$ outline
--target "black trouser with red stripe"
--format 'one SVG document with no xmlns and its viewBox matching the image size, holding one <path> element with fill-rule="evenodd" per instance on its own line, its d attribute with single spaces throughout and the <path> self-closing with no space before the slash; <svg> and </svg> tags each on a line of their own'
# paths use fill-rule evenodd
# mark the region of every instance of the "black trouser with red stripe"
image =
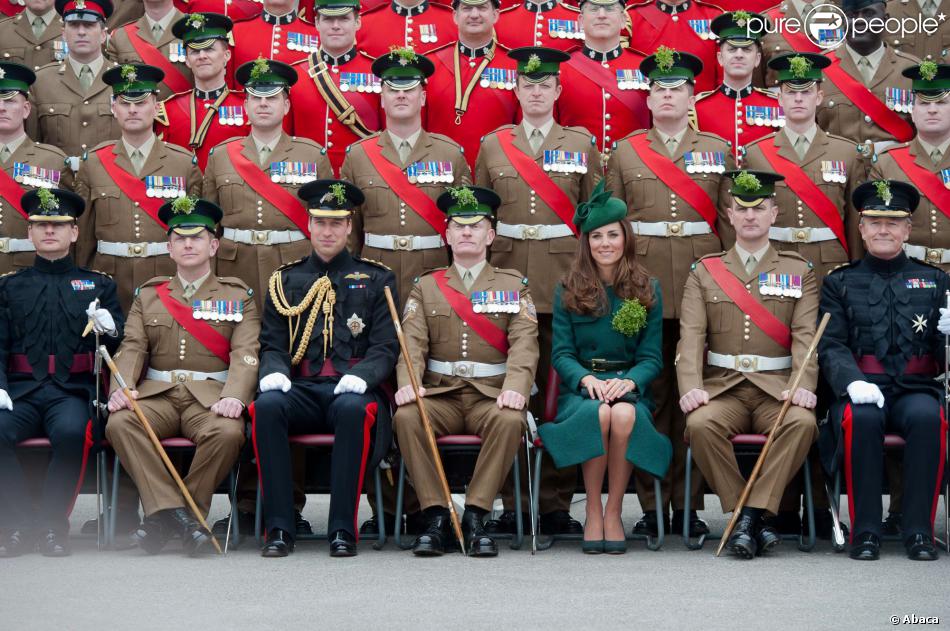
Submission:
<svg viewBox="0 0 950 631">
<path fill-rule="evenodd" d="M 279 390 L 259 394 L 253 406 L 253 441 L 262 487 L 264 522 L 267 533 L 278 527 L 293 536 L 295 532 L 292 469 L 289 436 L 310 433 L 331 433 L 335 435 L 331 459 L 331 496 L 327 535 L 343 530 L 358 538 L 357 512 L 366 464 L 370 454 L 377 405 L 374 393 L 333 395 L 337 380 L 318 382 L 295 380 L 291 389 L 285 393 Z"/>
<path fill-rule="evenodd" d="M 64 390 L 49 381 L 44 386 L 14 400 L 12 411 L 0 410 L 0 527 L 10 530 L 28 530 L 34 527 L 54 530 L 61 535 L 69 532 L 68 518 L 79 490 L 92 440 L 89 403 L 86 398 Z M 43 488 L 38 512 L 34 513 L 32 497 L 16 454 L 16 444 L 24 440 L 43 436 L 50 440 L 52 453 Z"/>
<path fill-rule="evenodd" d="M 882 507 L 881 497 L 884 469 L 884 433 L 897 433 L 906 441 L 903 470 L 903 510 L 902 531 L 905 539 L 921 533 L 927 537 L 933 537 L 933 526 L 946 455 L 947 427 L 940 402 L 932 394 L 921 392 L 894 394 L 885 391 L 885 404 L 883 408 L 868 404 L 845 406 L 842 422 L 846 481 L 852 525 L 851 538 L 866 533 L 881 534 Z"/>
</svg>

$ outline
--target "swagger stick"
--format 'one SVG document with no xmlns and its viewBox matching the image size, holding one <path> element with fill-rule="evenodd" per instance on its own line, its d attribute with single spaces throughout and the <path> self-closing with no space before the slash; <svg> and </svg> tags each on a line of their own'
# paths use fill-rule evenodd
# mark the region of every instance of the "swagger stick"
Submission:
<svg viewBox="0 0 950 631">
<path fill-rule="evenodd" d="M 176 483 L 188 506 L 203 528 L 207 531 L 216 550 L 219 554 L 223 552 L 213 533 L 173 464 L 170 460 L 161 443 L 137 402 L 131 395 L 129 386 L 123 378 L 105 346 L 99 346 L 99 352 L 123 392 L 130 402 L 133 411 L 144 428 L 149 438 L 162 460 L 166 468 Z"/>
<path fill-rule="evenodd" d="M 945 394 L 944 395 L 944 419 L 950 418 L 950 335 L 945 335 L 945 358 L 944 381 Z M 944 488 L 945 524 L 945 541 L 946 551 L 950 554 L 950 482 Z M 950 290 L 945 292 L 946 306 L 950 310 Z M 945 469 L 950 466 L 950 447 L 947 448 L 947 459 L 945 463 Z"/>
<path fill-rule="evenodd" d="M 742 509 L 746 503 L 775 437 L 776 431 L 781 424 L 789 409 L 794 395 L 822 336 L 830 318 L 830 313 L 826 313 L 823 317 L 798 372 L 795 376 L 786 399 L 779 414 L 769 432 L 768 437 L 760 453 L 743 491 L 734 509 L 729 523 L 722 536 L 716 554 L 718 558 L 734 528 Z"/>
<path fill-rule="evenodd" d="M 415 400 L 419 410 L 435 466 L 450 513 L 453 528 L 463 555 L 466 554 L 463 537 L 458 516 L 453 501 L 436 442 L 436 438 L 429 419 L 425 406 L 419 393 L 420 389 L 405 340 L 399 317 L 388 285 L 384 290 L 397 336 L 406 365 L 412 387 L 415 394 Z"/>
</svg>

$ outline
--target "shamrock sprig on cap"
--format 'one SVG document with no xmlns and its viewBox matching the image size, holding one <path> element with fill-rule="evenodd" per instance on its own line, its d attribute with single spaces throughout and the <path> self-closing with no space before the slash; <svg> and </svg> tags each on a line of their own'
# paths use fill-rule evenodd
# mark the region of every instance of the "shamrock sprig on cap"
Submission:
<svg viewBox="0 0 950 631">
<path fill-rule="evenodd" d="M 37 196 L 40 203 L 40 209 L 45 213 L 53 212 L 59 208 L 59 200 L 49 189 L 43 188 L 39 188 L 37 191 Z"/>
<path fill-rule="evenodd" d="M 938 72 L 938 65 L 933 61 L 925 61 L 919 65 L 919 71 L 922 78 L 927 81 L 933 81 Z"/>
<path fill-rule="evenodd" d="M 734 178 L 735 189 L 741 193 L 754 194 L 760 190 L 762 185 L 758 177 L 747 171 L 743 171 Z"/>
<path fill-rule="evenodd" d="M 398 58 L 398 63 L 402 66 L 406 66 L 416 61 L 418 56 L 411 47 L 403 47 L 391 46 L 389 54 L 390 58 Z"/>
<path fill-rule="evenodd" d="M 538 70 L 541 66 L 541 61 L 540 57 L 536 54 L 531 54 L 524 68 L 524 72 L 529 74 L 534 72 Z"/>
<path fill-rule="evenodd" d="M 254 62 L 251 70 L 250 77 L 251 80 L 258 80 L 262 78 L 271 70 L 267 59 L 265 59 L 260 55 Z"/>
<path fill-rule="evenodd" d="M 792 77 L 796 79 L 806 79 L 813 66 L 813 62 L 807 58 L 799 55 L 789 58 L 789 67 Z"/>
<path fill-rule="evenodd" d="M 666 73 L 672 69 L 674 62 L 674 57 L 679 55 L 679 53 L 669 47 L 661 46 L 655 52 L 654 57 L 658 68 Z"/>
<path fill-rule="evenodd" d="M 478 201 L 472 190 L 463 186 L 461 187 L 448 187 L 447 190 L 449 192 L 456 204 L 463 208 L 468 207 L 475 207 L 478 205 Z"/>
<path fill-rule="evenodd" d="M 194 210 L 196 206 L 196 199 L 191 196 L 182 196 L 175 199 L 172 203 L 172 211 L 176 214 L 191 214 Z"/>
<path fill-rule="evenodd" d="M 877 195 L 880 198 L 884 201 L 885 205 L 889 206 L 893 196 L 892 192 L 891 192 L 889 183 L 885 180 L 879 180 L 874 183 Z"/>
</svg>

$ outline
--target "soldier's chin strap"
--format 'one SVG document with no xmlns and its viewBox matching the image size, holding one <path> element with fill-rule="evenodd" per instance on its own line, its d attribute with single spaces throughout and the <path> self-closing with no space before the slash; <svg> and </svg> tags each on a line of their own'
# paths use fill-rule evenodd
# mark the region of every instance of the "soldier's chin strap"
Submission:
<svg viewBox="0 0 950 631">
<path fill-rule="evenodd" d="M 318 313 L 322 310 L 324 315 L 323 336 L 323 353 L 326 358 L 328 342 L 332 347 L 333 309 L 336 298 L 332 283 L 327 275 L 316 280 L 298 305 L 294 306 L 290 305 L 285 296 L 280 271 L 276 271 L 269 279 L 269 293 L 278 313 L 288 318 L 290 325 L 288 351 L 293 351 L 293 346 L 299 326 L 301 313 L 312 307 L 298 346 L 291 359 L 291 366 L 299 365 L 306 353 Z"/>
</svg>

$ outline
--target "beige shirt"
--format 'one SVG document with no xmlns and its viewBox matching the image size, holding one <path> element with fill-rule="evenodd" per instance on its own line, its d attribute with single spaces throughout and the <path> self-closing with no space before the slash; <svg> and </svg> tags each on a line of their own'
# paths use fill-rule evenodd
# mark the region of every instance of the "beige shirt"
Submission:
<svg viewBox="0 0 950 631">
<path fill-rule="evenodd" d="M 158 20 L 154 20 L 147 15 L 145 16 L 151 33 L 151 30 L 157 25 L 162 27 L 162 34 L 164 34 L 168 29 L 172 19 L 176 12 L 173 5 L 166 14 L 165 16 Z"/>
<path fill-rule="evenodd" d="M 464 279 L 466 272 L 470 272 L 472 276 L 473 281 L 478 279 L 479 275 L 483 270 L 488 260 L 483 260 L 469 268 L 466 268 L 456 262 L 454 264 L 460 278 Z"/>
<path fill-rule="evenodd" d="M 151 152 L 155 144 L 156 137 L 153 133 L 140 147 L 134 147 L 127 142 L 123 136 L 122 142 L 127 155 L 131 157 L 135 150 L 139 150 L 145 159 L 147 159 Z"/>
<path fill-rule="evenodd" d="M 935 149 L 939 151 L 942 158 L 947 156 L 948 149 L 950 149 L 950 138 L 948 138 L 938 146 L 931 145 L 918 137 L 920 144 L 929 157 Z"/>
<path fill-rule="evenodd" d="M 34 21 L 38 16 L 42 21 L 47 28 L 57 14 L 54 8 L 41 15 L 37 15 L 25 8 L 24 13 L 28 24 L 32 26 Z"/>
<path fill-rule="evenodd" d="M 553 127 L 555 121 L 553 117 L 540 127 L 536 127 L 527 122 L 526 120 L 522 121 L 526 137 L 530 140 L 532 133 L 536 130 L 540 131 L 542 137 L 546 139 L 547 136 Z"/>
<path fill-rule="evenodd" d="M 770 246 L 768 243 L 762 248 L 754 252 L 749 252 L 743 248 L 737 243 L 735 246 L 736 251 L 744 267 L 748 264 L 750 255 L 755 257 L 756 262 L 761 262 L 766 252 Z"/>
<path fill-rule="evenodd" d="M 658 129 L 656 129 L 657 134 L 663 142 L 666 149 L 667 149 L 671 156 L 675 153 L 687 130 L 685 126 L 684 129 L 672 136 L 666 134 Z M 669 142 L 672 138 L 673 142 Z"/>
<path fill-rule="evenodd" d="M 415 145 L 421 133 L 421 128 L 407 138 L 402 138 L 391 131 L 387 130 L 388 135 L 389 134 L 394 146 L 398 150 L 403 141 L 407 141 L 411 150 Z"/>
<path fill-rule="evenodd" d="M 76 76 L 80 78 L 80 73 L 83 66 L 88 65 L 93 73 L 93 77 L 98 75 L 106 59 L 101 55 L 96 59 L 86 64 L 76 61 L 71 55 L 66 57 Z"/>
<path fill-rule="evenodd" d="M 27 135 L 24 133 L 17 138 L 10 142 L 4 145 L 0 143 L 0 150 L 1 152 L 4 146 L 8 149 L 11 155 L 18 149 L 27 138 Z"/>
<path fill-rule="evenodd" d="M 885 46 L 882 44 L 877 50 L 866 56 L 867 61 L 869 62 L 872 70 L 872 76 L 877 73 L 878 69 L 885 54 Z M 865 58 L 846 44 L 845 48 L 857 67 L 860 69 L 861 65 L 860 61 Z"/>
<path fill-rule="evenodd" d="M 210 276 L 211 273 L 209 269 L 209 272 L 199 278 L 192 283 L 190 283 L 193 287 L 195 292 L 199 290 L 201 286 Z M 189 285 L 190 284 L 178 274 L 178 279 L 183 288 L 183 289 L 187 290 Z"/>
<path fill-rule="evenodd" d="M 787 126 L 783 128 L 783 131 L 790 142 L 793 149 L 801 136 L 806 140 L 806 152 L 811 145 L 817 132 L 817 125 L 814 125 L 804 133 L 800 134 L 791 130 Z"/>
</svg>

